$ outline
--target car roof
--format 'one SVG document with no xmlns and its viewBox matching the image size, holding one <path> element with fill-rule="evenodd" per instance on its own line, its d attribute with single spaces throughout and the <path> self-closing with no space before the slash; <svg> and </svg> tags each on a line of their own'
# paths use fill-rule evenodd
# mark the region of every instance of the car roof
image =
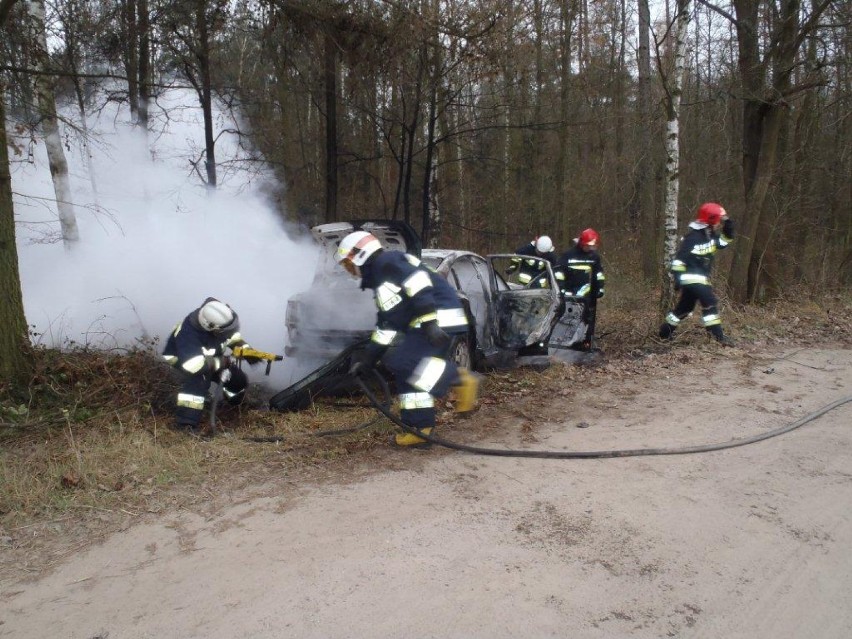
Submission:
<svg viewBox="0 0 852 639">
<path fill-rule="evenodd" d="M 422 250 L 421 258 L 442 259 L 446 259 L 451 257 L 456 258 L 467 255 L 473 255 L 471 256 L 482 257 L 471 251 L 465 250 L 453 249 L 427 248 Z"/>
<path fill-rule="evenodd" d="M 480 259 L 485 259 L 477 254 L 467 250 L 445 249 L 423 249 L 421 259 L 426 262 L 439 273 L 446 275 L 453 263 L 461 257 L 468 256 L 476 257 Z"/>
</svg>

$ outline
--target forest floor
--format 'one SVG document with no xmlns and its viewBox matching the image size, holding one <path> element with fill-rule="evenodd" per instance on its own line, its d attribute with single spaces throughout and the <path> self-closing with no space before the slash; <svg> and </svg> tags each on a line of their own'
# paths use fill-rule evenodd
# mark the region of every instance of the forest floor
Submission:
<svg viewBox="0 0 852 639">
<path fill-rule="evenodd" d="M 26 493 L 14 460 L 37 461 L 33 437 L 3 438 L 5 493 L 0 540 L 0 637 L 60 636 L 86 639 L 168 637 L 606 637 L 846 638 L 852 635 L 852 437 L 852 402 L 843 404 L 786 433 L 756 443 L 712 452 L 585 459 L 536 459 L 476 455 L 435 447 L 428 451 L 398 450 L 386 443 L 392 428 L 382 423 L 342 438 L 293 437 L 279 444 L 248 444 L 237 430 L 217 439 L 185 441 L 146 422 L 115 445 L 127 451 L 122 478 L 90 470 L 84 432 L 55 428 L 76 457 L 76 466 L 44 466 L 66 493 L 65 503 L 36 507 Z M 839 312 L 738 319 L 737 348 L 722 348 L 694 330 L 672 345 L 602 339 L 606 355 L 596 366 L 567 366 L 556 361 L 544 371 L 516 370 L 491 373 L 484 384 L 481 410 L 464 420 L 442 411 L 439 434 L 449 440 L 494 449 L 585 451 L 682 448 L 747 438 L 787 426 L 852 394 L 852 321 L 847 306 Z M 370 410 L 318 407 L 302 416 L 316 430 L 331 422 L 358 424 Z M 263 429 L 294 428 L 286 418 L 265 416 Z M 159 471 L 146 478 L 145 459 L 160 450 Z"/>
</svg>

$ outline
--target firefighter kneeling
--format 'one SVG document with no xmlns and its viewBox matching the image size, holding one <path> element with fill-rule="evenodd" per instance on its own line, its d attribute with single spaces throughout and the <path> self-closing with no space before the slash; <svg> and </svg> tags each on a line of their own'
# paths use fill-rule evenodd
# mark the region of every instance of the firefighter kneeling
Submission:
<svg viewBox="0 0 852 639">
<path fill-rule="evenodd" d="M 378 310 L 376 327 L 363 357 L 351 364 L 350 374 L 357 375 L 380 361 L 393 374 L 398 392 L 401 421 L 427 435 L 432 434 L 436 422 L 435 399 L 446 396 L 452 386 L 456 391 L 456 412 L 469 412 L 476 407 L 479 382 L 478 376 L 456 365 L 448 356 L 452 335 L 467 335 L 468 323 L 464 310 L 456 293 L 445 279 L 426 267 L 418 258 L 400 251 L 384 250 L 379 240 L 367 231 L 356 231 L 341 239 L 335 258 L 352 276 L 361 278 L 361 289 L 372 289 Z M 426 440 L 411 433 L 396 434 L 395 443 L 400 446 L 428 447 Z M 395 348 L 387 351 L 392 342 Z"/>
<path fill-rule="evenodd" d="M 193 433 L 198 431 L 210 385 L 214 382 L 221 385 L 225 400 L 232 405 L 238 405 L 243 401 L 248 383 L 246 374 L 234 363 L 230 363 L 224 353 L 226 349 L 233 349 L 247 345 L 239 333 L 239 320 L 237 314 L 226 304 L 212 297 L 206 299 L 203 304 L 188 315 L 175 328 L 168 338 L 163 354 L 164 360 L 180 372 L 182 377 L 182 384 L 177 396 L 176 429 Z M 260 359 L 245 357 L 249 364 L 258 363 Z"/>
</svg>

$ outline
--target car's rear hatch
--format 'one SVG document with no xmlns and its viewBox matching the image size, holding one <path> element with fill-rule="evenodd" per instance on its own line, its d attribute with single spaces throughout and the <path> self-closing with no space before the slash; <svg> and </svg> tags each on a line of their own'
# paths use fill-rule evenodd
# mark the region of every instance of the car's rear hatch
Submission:
<svg viewBox="0 0 852 639">
<path fill-rule="evenodd" d="M 318 357 L 333 356 L 351 344 L 368 336 L 375 325 L 376 313 L 372 292 L 360 290 L 358 279 L 352 277 L 337 264 L 334 257 L 338 244 L 348 234 L 356 230 L 364 230 L 376 236 L 387 250 L 398 250 L 417 255 L 421 253 L 421 243 L 414 229 L 405 222 L 390 220 L 358 220 L 349 222 L 334 222 L 313 227 L 310 232 L 322 248 L 311 288 L 290 298 L 287 310 L 288 355 L 306 355 Z"/>
</svg>

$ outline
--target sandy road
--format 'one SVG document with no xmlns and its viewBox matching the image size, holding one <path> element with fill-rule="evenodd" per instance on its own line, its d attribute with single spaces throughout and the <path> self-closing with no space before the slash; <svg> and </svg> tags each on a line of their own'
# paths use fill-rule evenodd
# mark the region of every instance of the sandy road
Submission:
<svg viewBox="0 0 852 639">
<path fill-rule="evenodd" d="M 847 639 L 852 628 L 852 402 L 786 435 L 741 448 L 696 455 L 569 461 L 480 457 L 440 450 L 423 453 L 387 450 L 380 469 L 364 465 L 339 482 L 303 483 L 285 477 L 264 487 L 262 496 L 239 498 L 213 515 L 182 511 L 151 517 L 73 557 L 37 582 L 0 582 L 0 637 L 138 638 L 409 637 L 686 637 Z M 579 450 L 695 445 L 743 437 L 782 426 L 852 392 L 852 350 L 823 348 L 698 357 L 678 368 L 648 366 L 648 375 L 549 399 L 532 433 L 520 434 L 523 415 L 481 411 L 474 420 L 499 420 L 480 445 Z"/>
</svg>

